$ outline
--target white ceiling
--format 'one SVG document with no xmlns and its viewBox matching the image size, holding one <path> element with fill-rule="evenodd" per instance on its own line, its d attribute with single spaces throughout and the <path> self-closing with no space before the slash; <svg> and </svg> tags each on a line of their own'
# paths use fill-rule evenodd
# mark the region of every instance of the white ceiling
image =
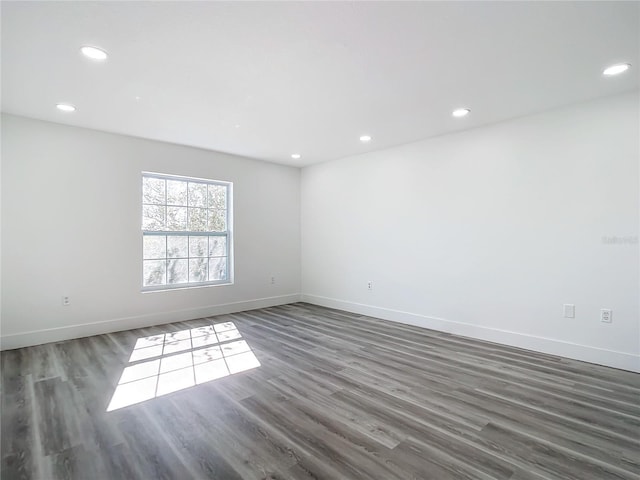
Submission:
<svg viewBox="0 0 640 480">
<path fill-rule="evenodd" d="M 57 122 L 222 151 L 280 163 L 301 166 L 396 145 L 599 97 L 639 89 L 640 2 L 256 2 L 2 2 L 2 108 L 4 112 Z M 80 45 L 102 46 L 110 55 L 105 63 L 90 62 L 79 54 Z M 616 62 L 631 62 L 635 67 L 619 77 L 604 78 L 601 69 Z M 464 105 L 473 111 L 464 119 L 452 119 L 451 110 Z M 60 101 L 77 105 L 77 112 L 64 114 L 54 107 Z M 374 137 L 370 144 L 361 144 L 357 138 L 366 132 Z M 303 154 L 300 160 L 292 160 L 291 153 Z"/>
</svg>

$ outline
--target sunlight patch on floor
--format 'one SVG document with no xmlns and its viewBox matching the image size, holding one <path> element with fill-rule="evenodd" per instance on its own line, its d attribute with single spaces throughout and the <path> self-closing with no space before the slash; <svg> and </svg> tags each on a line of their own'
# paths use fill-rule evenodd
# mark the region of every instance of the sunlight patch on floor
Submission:
<svg viewBox="0 0 640 480">
<path fill-rule="evenodd" d="M 107 410 L 111 411 L 210 381 L 258 367 L 260 363 L 232 321 L 174 332 L 170 332 L 139 338 L 129 359 L 130 365 L 124 369 Z"/>
</svg>

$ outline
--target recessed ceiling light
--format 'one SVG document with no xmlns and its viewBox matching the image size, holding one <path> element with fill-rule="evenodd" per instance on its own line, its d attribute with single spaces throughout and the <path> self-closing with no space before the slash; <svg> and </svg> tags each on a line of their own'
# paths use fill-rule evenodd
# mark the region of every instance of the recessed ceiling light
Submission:
<svg viewBox="0 0 640 480">
<path fill-rule="evenodd" d="M 618 64 L 610 66 L 603 71 L 603 75 L 608 76 L 612 76 L 620 74 L 628 70 L 631 66 L 631 65 L 627 63 L 622 63 L 624 64 Z"/>
<path fill-rule="evenodd" d="M 453 111 L 452 114 L 453 116 L 458 118 L 463 117 L 469 114 L 470 113 L 470 109 L 466 108 L 461 108 Z"/>
<path fill-rule="evenodd" d="M 292 153 L 291 158 L 296 159 L 300 159 L 301 157 L 301 155 L 299 154 L 293 154 Z"/>
<path fill-rule="evenodd" d="M 58 103 L 57 105 L 56 103 L 56 108 L 64 112 L 72 112 L 76 110 L 76 107 L 70 104 L 62 103 Z"/>
<path fill-rule="evenodd" d="M 106 60 L 108 56 L 106 52 L 100 48 L 89 46 L 83 46 L 80 50 L 83 55 L 93 60 L 100 61 Z"/>
<path fill-rule="evenodd" d="M 363 135 L 359 137 L 359 138 L 361 142 L 366 143 L 372 140 L 372 137 L 368 135 Z"/>
</svg>

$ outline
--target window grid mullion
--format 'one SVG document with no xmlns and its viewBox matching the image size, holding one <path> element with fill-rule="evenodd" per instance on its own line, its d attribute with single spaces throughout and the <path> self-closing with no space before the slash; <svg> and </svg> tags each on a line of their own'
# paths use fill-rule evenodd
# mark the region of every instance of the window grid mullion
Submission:
<svg viewBox="0 0 640 480">
<path fill-rule="evenodd" d="M 165 280 L 165 284 L 168 284 L 168 269 L 169 265 L 168 256 L 168 238 L 169 237 L 165 236 L 165 276 L 166 276 Z"/>
<path fill-rule="evenodd" d="M 167 227 L 168 217 L 168 209 L 167 205 L 168 201 L 168 189 L 167 180 L 163 178 L 164 184 L 164 191 L 165 189 L 164 202 L 165 215 L 164 224 L 165 228 Z"/>
<path fill-rule="evenodd" d="M 189 197 L 190 197 L 189 193 L 190 189 L 190 182 L 186 181 L 187 186 L 186 205 L 187 211 L 187 215 L 186 219 L 187 227 L 188 229 L 190 226 L 190 218 L 191 214 Z"/>
<path fill-rule="evenodd" d="M 147 230 L 142 230 L 143 235 L 147 235 L 151 236 L 155 235 L 160 236 L 217 236 L 225 237 L 228 236 L 228 231 L 213 231 L 209 232 L 191 231 L 169 231 Z"/>
</svg>

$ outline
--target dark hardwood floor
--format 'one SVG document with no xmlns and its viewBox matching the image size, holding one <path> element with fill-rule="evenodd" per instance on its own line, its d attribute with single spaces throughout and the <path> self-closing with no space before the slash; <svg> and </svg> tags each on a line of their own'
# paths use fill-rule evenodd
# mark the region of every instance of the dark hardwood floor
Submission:
<svg viewBox="0 0 640 480">
<path fill-rule="evenodd" d="M 640 375 L 300 303 L 2 352 L 2 479 L 80 479 L 84 480 L 139 479 L 431 479 L 592 480 L 640 478 Z"/>
</svg>

